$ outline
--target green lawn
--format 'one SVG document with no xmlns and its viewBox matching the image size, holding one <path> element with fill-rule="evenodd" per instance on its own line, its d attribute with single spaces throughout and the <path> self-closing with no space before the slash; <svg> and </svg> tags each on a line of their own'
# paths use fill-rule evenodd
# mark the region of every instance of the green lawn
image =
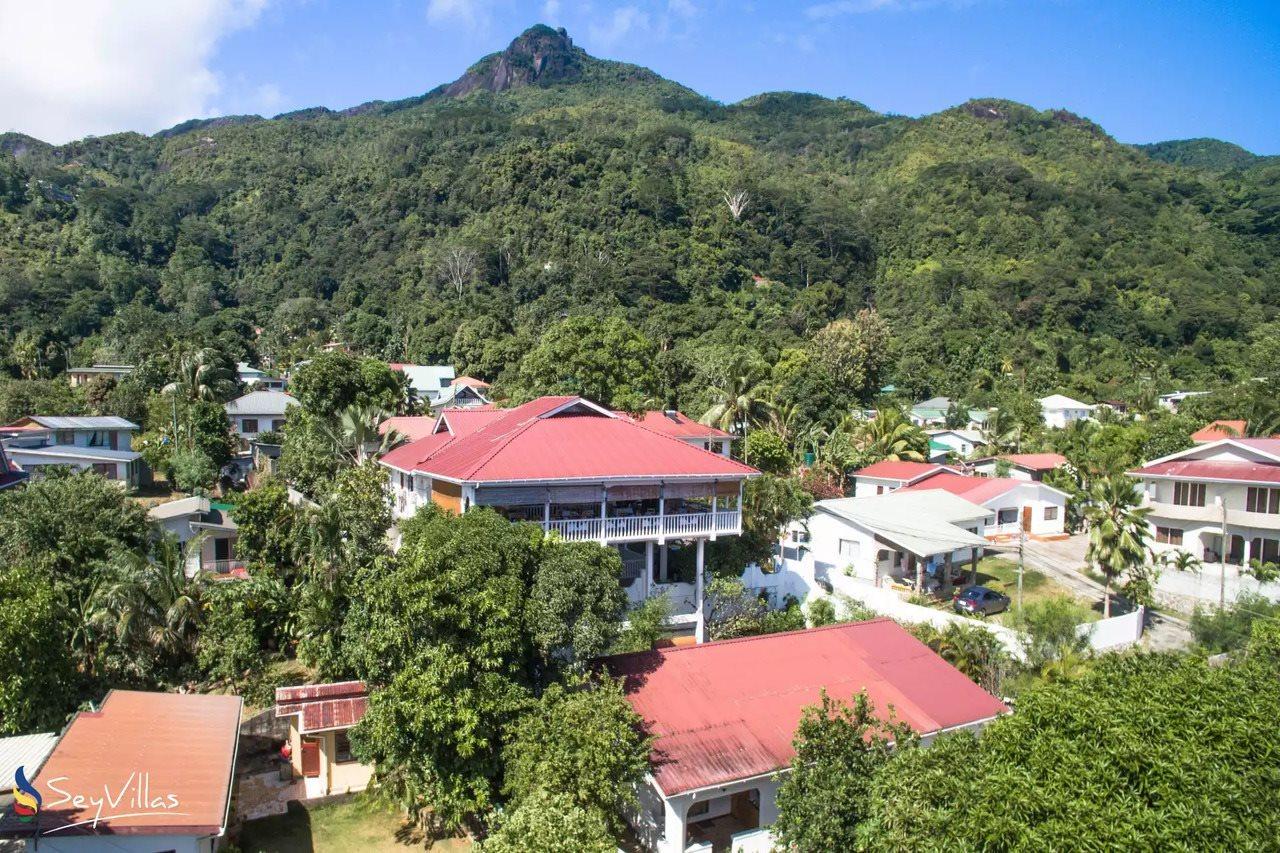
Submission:
<svg viewBox="0 0 1280 853">
<path fill-rule="evenodd" d="M 1011 601 L 1010 610 L 993 617 L 994 621 L 1004 624 L 1011 619 L 1017 600 L 1017 563 L 1006 558 L 989 556 L 980 561 L 978 567 L 978 583 L 1008 596 Z M 1041 600 L 1066 597 L 1076 599 L 1070 591 L 1056 583 L 1048 576 L 1033 569 L 1025 568 L 1023 574 L 1023 592 L 1022 601 L 1024 605 Z M 1089 613 L 1088 621 L 1099 619 L 1087 602 L 1080 602 Z"/>
<path fill-rule="evenodd" d="M 462 853 L 471 849 L 471 843 L 464 839 L 447 839 L 435 842 L 428 848 L 420 833 L 407 826 L 398 812 L 371 803 L 363 798 L 357 797 L 348 801 L 312 806 L 291 802 L 286 815 L 245 822 L 239 844 L 242 853 L 344 853 L 357 850 L 369 853 L 402 853 L 428 849 L 442 853 Z"/>
</svg>

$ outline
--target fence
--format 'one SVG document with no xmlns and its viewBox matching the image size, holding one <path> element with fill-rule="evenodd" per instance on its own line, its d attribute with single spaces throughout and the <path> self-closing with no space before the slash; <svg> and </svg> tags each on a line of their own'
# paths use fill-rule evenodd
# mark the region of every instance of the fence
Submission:
<svg viewBox="0 0 1280 853">
<path fill-rule="evenodd" d="M 1092 648 L 1096 651 L 1105 651 L 1123 648 L 1138 642 L 1142 636 L 1145 619 L 1145 608 L 1140 607 L 1129 613 L 1078 626 L 1077 631 L 1081 634 L 1087 634 Z"/>
</svg>

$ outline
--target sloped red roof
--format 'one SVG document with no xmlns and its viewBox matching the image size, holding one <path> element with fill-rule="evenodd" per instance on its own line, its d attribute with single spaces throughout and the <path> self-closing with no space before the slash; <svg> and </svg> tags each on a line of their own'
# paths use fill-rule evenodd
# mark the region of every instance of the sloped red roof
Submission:
<svg viewBox="0 0 1280 853">
<path fill-rule="evenodd" d="M 440 415 L 445 421 L 450 431 L 458 438 L 467 436 L 490 423 L 504 416 L 508 410 L 499 409 L 490 404 L 480 406 L 464 408 L 452 408 L 443 410 Z"/>
<path fill-rule="evenodd" d="M 907 461 L 900 461 L 884 460 L 865 467 L 855 472 L 855 476 L 861 476 L 910 482 L 939 471 L 954 471 L 955 469 L 934 463 Z"/>
<path fill-rule="evenodd" d="M 390 451 L 381 462 L 401 470 L 420 471 L 449 480 L 469 482 L 516 482 L 546 480 L 593 480 L 613 478 L 707 477 L 744 478 L 758 473 L 754 468 L 654 431 L 626 418 L 614 416 L 577 397 L 543 397 L 512 409 L 476 413 L 472 410 L 449 411 L 443 416 L 456 433 L 446 438 L 439 433 Z"/>
<path fill-rule="evenodd" d="M 104 840 L 112 835 L 216 835 L 224 828 L 232 781 L 242 703 L 238 696 L 111 690 L 97 712 L 78 712 L 32 780 L 44 799 L 38 816 L 40 831 L 61 836 L 101 835 Z M 82 807 L 70 802 L 57 807 L 51 804 L 63 797 L 50 787 L 50 780 L 69 795 L 83 795 Z M 104 789 L 123 794 L 119 805 L 104 804 L 101 810 L 88 797 L 102 798 Z M 4 823 L 2 830 L 13 831 L 29 825 Z"/>
<path fill-rule="evenodd" d="M 379 435 L 385 435 L 393 429 L 404 438 L 411 441 L 430 435 L 435 427 L 436 420 L 435 416 L 395 416 L 386 419 L 379 427 Z"/>
<path fill-rule="evenodd" d="M 1024 482 L 1012 478 L 982 477 L 967 476 L 950 472 L 938 472 L 903 488 L 902 491 L 921 491 L 931 489 L 941 489 L 975 503 L 980 504 L 995 497 L 1002 495 L 1015 488 Z"/>
<path fill-rule="evenodd" d="M 491 387 L 491 384 L 482 380 L 469 376 L 463 376 L 455 378 L 451 384 L 458 386 L 467 386 L 483 390 Z"/>
<path fill-rule="evenodd" d="M 999 457 L 1022 468 L 1033 471 L 1043 471 L 1052 470 L 1067 464 L 1066 456 L 1056 453 L 1048 452 L 1044 453 L 1010 454 Z"/>
<path fill-rule="evenodd" d="M 734 438 L 731 434 L 714 427 L 702 424 L 677 411 L 648 411 L 638 418 L 633 418 L 636 422 L 654 431 L 680 438 Z"/>
<path fill-rule="evenodd" d="M 1148 465 L 1128 473 L 1138 476 L 1178 477 L 1190 479 L 1204 479 L 1268 483 L 1280 483 L 1280 464 L 1273 464 L 1224 460 L 1205 460 L 1179 459 Z"/>
<path fill-rule="evenodd" d="M 785 768 L 795 754 L 791 742 L 803 708 L 817 703 L 822 689 L 843 702 L 864 689 L 879 715 L 893 714 L 921 734 L 977 723 L 1007 712 L 1005 707 L 892 620 L 880 619 L 805 630 L 608 657 L 602 662 L 612 674 L 623 677 L 627 698 L 655 738 L 650 770 L 666 796 L 753 777 Z"/>
<path fill-rule="evenodd" d="M 303 734 L 326 730 L 351 728 L 362 720 L 368 708 L 368 694 L 366 686 L 360 680 L 334 683 L 277 688 L 275 713 L 276 717 L 299 715 L 299 732 Z"/>
<path fill-rule="evenodd" d="M 1198 443 L 1215 441 L 1226 438 L 1235 438 L 1244 436 L 1248 423 L 1244 420 L 1215 420 L 1190 435 L 1192 441 Z"/>
</svg>

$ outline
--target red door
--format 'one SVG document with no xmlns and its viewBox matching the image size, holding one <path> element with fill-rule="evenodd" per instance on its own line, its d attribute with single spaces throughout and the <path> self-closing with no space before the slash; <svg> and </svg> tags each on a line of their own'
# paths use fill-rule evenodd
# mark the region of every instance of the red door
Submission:
<svg viewBox="0 0 1280 853">
<path fill-rule="evenodd" d="M 1024 532 L 1031 532 L 1032 516 L 1032 507 L 1028 506 L 1024 506 L 1022 509 L 1022 514 L 1021 525 Z"/>
<path fill-rule="evenodd" d="M 319 741 L 312 739 L 304 738 L 301 743 L 301 758 L 302 776 L 307 777 L 318 777 L 320 773 L 320 758 Z"/>
</svg>

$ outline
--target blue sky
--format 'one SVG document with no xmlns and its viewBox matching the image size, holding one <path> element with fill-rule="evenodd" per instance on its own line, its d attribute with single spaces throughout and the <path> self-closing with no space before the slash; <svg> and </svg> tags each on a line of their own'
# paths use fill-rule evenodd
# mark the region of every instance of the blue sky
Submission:
<svg viewBox="0 0 1280 853">
<path fill-rule="evenodd" d="M 25 130 L 49 139 L 128 128 L 149 132 L 193 115 L 245 112 L 268 114 L 315 105 L 335 107 L 418 94 L 454 78 L 481 55 L 498 49 L 536 21 L 566 27 L 576 43 L 595 55 L 639 63 L 723 102 L 764 91 L 792 89 L 857 99 L 880 111 L 920 116 L 978 96 L 1006 97 L 1042 108 L 1063 107 L 1093 119 L 1123 142 L 1142 142 L 1198 136 L 1225 138 L 1259 153 L 1280 154 L 1280 2 L 1212 2 L 1201 0 L 831 0 L 795 3 L 706 0 L 536 0 L 369 0 L 132 0 L 86 28 L 82 40 L 109 63 L 115 50 L 125 68 L 82 69 L 81 80 L 111 80 L 81 97 L 39 91 L 41 75 L 29 74 L 22 91 L 6 92 L 4 59 L 0 57 L 0 129 Z M 47 30 L 64 58 L 68 51 L 67 15 Z M 38 22 L 28 32 L 31 53 L 43 56 Z M 15 0 L 0 0 L 0 17 L 29 5 Z M 176 4 L 186 12 L 165 17 Z"/>
</svg>

